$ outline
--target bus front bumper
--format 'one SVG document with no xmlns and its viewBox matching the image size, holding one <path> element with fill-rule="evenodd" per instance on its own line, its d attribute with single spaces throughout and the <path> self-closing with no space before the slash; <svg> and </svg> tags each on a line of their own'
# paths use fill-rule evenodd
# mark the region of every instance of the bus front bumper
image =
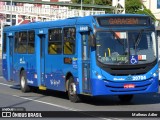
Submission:
<svg viewBox="0 0 160 120">
<path fill-rule="evenodd" d="M 149 93 L 158 92 L 159 83 L 158 81 L 158 77 L 155 77 L 147 80 L 139 81 L 130 81 L 118 82 L 110 81 L 105 79 L 101 80 L 96 79 L 92 79 L 92 94 L 93 96 L 104 95 L 115 95 L 132 94 Z M 127 86 L 129 87 L 126 87 Z"/>
</svg>

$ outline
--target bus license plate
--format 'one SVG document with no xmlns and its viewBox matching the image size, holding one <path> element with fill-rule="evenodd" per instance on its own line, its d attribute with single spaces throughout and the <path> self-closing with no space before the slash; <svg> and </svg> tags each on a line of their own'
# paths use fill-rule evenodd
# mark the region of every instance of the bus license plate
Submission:
<svg viewBox="0 0 160 120">
<path fill-rule="evenodd" d="M 135 85 L 133 84 L 124 84 L 124 88 L 135 88 Z"/>
</svg>

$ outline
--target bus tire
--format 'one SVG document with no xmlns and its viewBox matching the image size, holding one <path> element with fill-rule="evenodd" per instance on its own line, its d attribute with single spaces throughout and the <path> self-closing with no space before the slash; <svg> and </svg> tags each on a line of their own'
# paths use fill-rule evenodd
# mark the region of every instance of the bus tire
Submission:
<svg viewBox="0 0 160 120">
<path fill-rule="evenodd" d="M 81 101 L 80 97 L 76 92 L 76 86 L 73 78 L 72 75 L 69 79 L 68 88 L 68 96 L 70 101 L 76 103 Z"/>
<path fill-rule="evenodd" d="M 26 74 L 24 70 L 22 70 L 20 76 L 20 83 L 21 91 L 25 93 L 25 92 L 29 92 L 30 91 L 30 87 L 27 85 Z"/>
<path fill-rule="evenodd" d="M 130 102 L 132 100 L 133 96 L 134 95 L 120 95 L 118 96 L 121 102 Z"/>
</svg>

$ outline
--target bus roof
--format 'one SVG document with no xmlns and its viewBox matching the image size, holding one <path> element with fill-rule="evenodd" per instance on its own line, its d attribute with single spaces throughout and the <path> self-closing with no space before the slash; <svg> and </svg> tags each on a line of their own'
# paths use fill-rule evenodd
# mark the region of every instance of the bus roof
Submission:
<svg viewBox="0 0 160 120">
<path fill-rule="evenodd" d="M 147 16 L 148 15 L 136 14 L 102 14 L 100 15 L 87 16 L 83 17 L 77 17 L 69 18 L 61 20 L 50 21 L 42 22 L 33 22 L 26 24 L 18 25 L 4 28 L 4 31 L 17 31 L 22 30 L 20 31 L 31 29 L 35 29 L 42 28 L 43 25 L 43 28 L 60 27 L 65 26 L 67 27 L 68 26 L 72 26 L 76 24 L 89 24 L 93 23 L 90 21 L 94 20 L 94 17 L 105 17 L 103 16 L 110 17 L 115 16 L 124 17 L 122 16 L 126 17 L 124 16 L 132 17 L 130 16 L 134 17 L 138 16 L 137 17 Z"/>
</svg>

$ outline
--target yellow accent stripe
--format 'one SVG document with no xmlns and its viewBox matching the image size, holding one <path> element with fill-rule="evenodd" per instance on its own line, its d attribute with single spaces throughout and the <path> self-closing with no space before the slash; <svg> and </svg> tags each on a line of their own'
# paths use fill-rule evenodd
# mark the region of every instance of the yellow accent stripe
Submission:
<svg viewBox="0 0 160 120">
<path fill-rule="evenodd" d="M 98 45 L 96 46 L 100 46 L 102 45 Z"/>
<path fill-rule="evenodd" d="M 39 86 L 39 89 L 41 90 L 45 90 L 48 89 L 44 86 Z"/>
<path fill-rule="evenodd" d="M 106 51 L 104 56 L 106 57 Z"/>
<path fill-rule="evenodd" d="M 108 48 L 108 53 L 110 58 L 110 48 Z"/>
</svg>

